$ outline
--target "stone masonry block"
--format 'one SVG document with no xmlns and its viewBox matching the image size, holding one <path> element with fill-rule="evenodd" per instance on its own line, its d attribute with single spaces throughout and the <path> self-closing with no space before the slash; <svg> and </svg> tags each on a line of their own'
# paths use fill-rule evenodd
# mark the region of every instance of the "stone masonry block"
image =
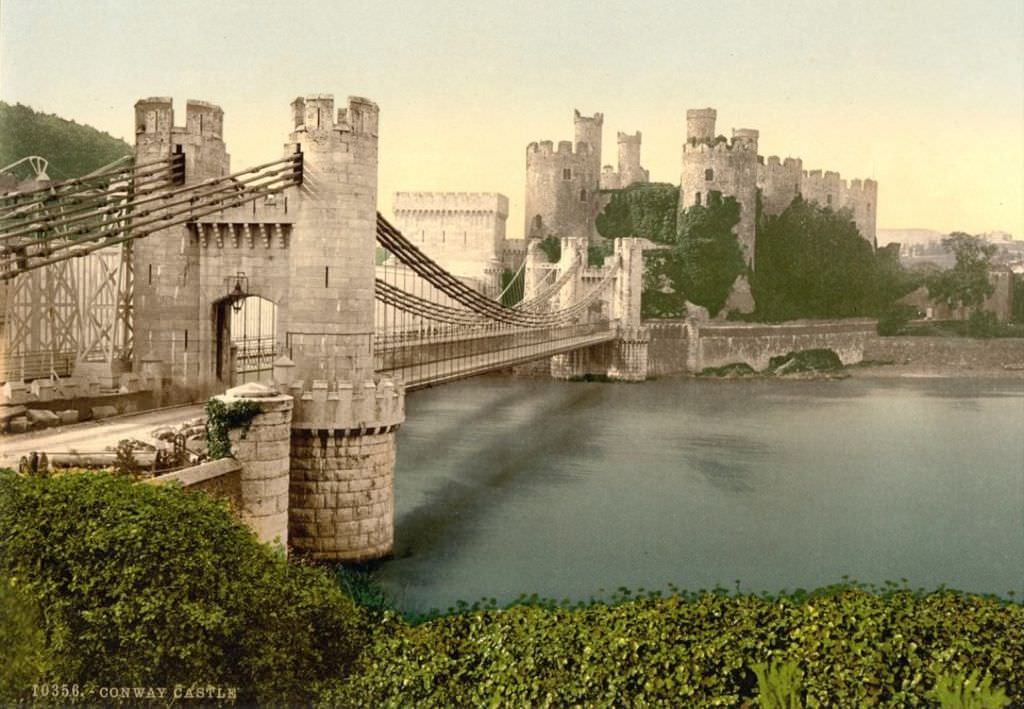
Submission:
<svg viewBox="0 0 1024 709">
<path fill-rule="evenodd" d="M 242 464 L 241 480 L 246 481 L 262 480 L 283 478 L 286 482 L 288 479 L 288 464 L 287 460 L 274 460 L 272 461 L 250 461 Z"/>
<path fill-rule="evenodd" d="M 273 496 L 283 495 L 287 496 L 290 488 L 288 475 L 284 474 L 276 478 L 270 478 L 264 481 L 265 494 Z"/>
<path fill-rule="evenodd" d="M 286 440 L 279 441 L 255 442 L 256 452 L 255 459 L 265 461 L 281 459 L 288 459 L 291 448 Z"/>
</svg>

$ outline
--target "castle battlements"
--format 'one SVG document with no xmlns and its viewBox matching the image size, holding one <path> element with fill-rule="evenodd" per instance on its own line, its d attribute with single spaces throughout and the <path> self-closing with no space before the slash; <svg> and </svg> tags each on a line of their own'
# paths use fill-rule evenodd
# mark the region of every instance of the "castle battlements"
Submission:
<svg viewBox="0 0 1024 709">
<path fill-rule="evenodd" d="M 802 176 L 802 159 L 787 157 L 784 161 L 778 156 L 773 155 L 768 157 L 766 163 L 763 157 L 759 156 L 762 165 L 764 165 L 767 171 L 771 173 L 778 173 L 782 172 L 789 173 L 797 170 Z"/>
<path fill-rule="evenodd" d="M 295 398 L 291 428 L 336 431 L 360 431 L 390 429 L 397 427 L 404 419 L 404 401 L 402 385 L 389 378 L 382 378 L 378 381 L 366 380 L 354 384 L 346 380 L 313 380 L 307 383 L 301 380 L 293 382 L 288 386 L 288 393 Z"/>
<path fill-rule="evenodd" d="M 396 214 L 400 212 L 470 212 L 495 214 L 501 217 L 508 217 L 508 199 L 505 195 L 498 193 L 466 192 L 396 192 L 394 198 L 393 209 Z"/>
<path fill-rule="evenodd" d="M 712 142 L 688 142 L 683 144 L 683 153 L 704 154 L 730 154 L 742 152 L 752 152 L 756 157 L 757 147 L 756 139 L 752 144 L 749 139 L 734 137 L 731 142 L 723 136 L 719 136 Z"/>
<path fill-rule="evenodd" d="M 169 97 L 149 97 L 135 102 L 136 135 L 146 134 L 161 135 L 166 138 L 173 134 L 180 136 L 186 135 L 199 136 L 209 139 L 223 140 L 223 110 L 215 104 L 204 101 L 189 99 L 186 103 L 186 122 L 184 126 L 174 126 L 174 117 L 173 100 Z"/>
<path fill-rule="evenodd" d="M 618 144 L 630 144 L 639 146 L 642 141 L 642 134 L 639 130 L 634 134 L 625 133 L 621 131 L 617 133 L 617 140 Z"/>
<path fill-rule="evenodd" d="M 312 94 L 302 97 L 297 97 L 291 104 L 295 130 L 316 131 L 336 130 L 342 132 L 376 137 L 378 133 L 379 108 L 375 103 L 365 98 L 353 96 L 348 97 L 347 107 L 338 109 L 335 115 L 334 94 Z"/>
<path fill-rule="evenodd" d="M 530 143 L 527 147 L 527 156 L 529 160 L 532 157 L 544 157 L 560 155 L 565 156 L 590 156 L 593 152 L 589 144 L 581 142 L 574 145 L 572 141 L 559 141 L 556 151 L 553 141 L 541 141 Z"/>
</svg>

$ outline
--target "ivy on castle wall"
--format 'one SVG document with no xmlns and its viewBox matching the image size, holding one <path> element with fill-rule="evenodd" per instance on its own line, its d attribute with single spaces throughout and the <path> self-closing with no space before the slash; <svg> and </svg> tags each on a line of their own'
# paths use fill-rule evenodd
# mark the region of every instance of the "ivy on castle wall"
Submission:
<svg viewBox="0 0 1024 709">
<path fill-rule="evenodd" d="M 214 460 L 232 456 L 229 433 L 231 429 L 241 428 L 243 439 L 248 431 L 252 420 L 261 411 L 260 406 L 257 402 L 250 400 L 239 400 L 226 404 L 218 398 L 211 398 L 207 403 L 205 409 L 207 417 L 206 427 L 208 452 L 208 460 Z"/>
</svg>

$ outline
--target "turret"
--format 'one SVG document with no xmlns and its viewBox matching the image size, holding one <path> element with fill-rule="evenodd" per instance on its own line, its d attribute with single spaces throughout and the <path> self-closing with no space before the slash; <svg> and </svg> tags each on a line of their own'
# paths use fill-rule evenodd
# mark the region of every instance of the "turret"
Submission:
<svg viewBox="0 0 1024 709">
<path fill-rule="evenodd" d="M 633 183 L 648 182 L 648 172 L 641 167 L 640 157 L 642 134 L 638 131 L 633 135 L 621 132 L 617 133 L 618 148 L 619 183 L 621 187 L 627 187 Z"/>
<path fill-rule="evenodd" d="M 752 150 L 756 156 L 758 145 L 759 131 L 755 129 L 741 129 L 733 129 L 733 138 L 732 143 L 734 147 L 738 146 L 744 149 Z"/>
<path fill-rule="evenodd" d="M 591 152 L 595 179 L 599 173 L 601 161 L 603 113 L 596 113 L 591 117 L 581 115 L 578 110 L 574 110 L 574 119 L 575 141 L 577 146 L 581 143 L 587 144 Z"/>
<path fill-rule="evenodd" d="M 205 340 L 209 329 L 209 318 L 206 312 L 200 312 L 200 284 L 199 251 L 194 232 L 186 225 L 176 225 L 164 230 L 157 236 L 136 240 L 133 245 L 134 271 L 141 276 L 135 279 L 133 301 L 137 366 L 141 367 L 143 356 L 163 362 L 166 374 L 184 370 L 186 362 L 199 363 L 204 355 L 196 344 Z M 151 163 L 178 154 L 184 155 L 184 183 L 192 184 L 229 175 L 230 160 L 223 138 L 223 110 L 214 104 L 203 101 L 188 100 L 185 110 L 185 127 L 175 126 L 172 99 L 167 97 L 149 97 L 135 103 L 136 144 L 135 155 L 137 164 Z M 200 365 L 190 384 L 201 388 L 217 386 L 210 368 Z M 148 209 L 160 209 L 159 201 Z"/>
<path fill-rule="evenodd" d="M 712 108 L 703 109 L 689 109 L 686 114 L 687 134 L 687 142 L 691 144 L 702 143 L 713 143 L 715 136 L 715 125 L 718 112 Z"/>
</svg>

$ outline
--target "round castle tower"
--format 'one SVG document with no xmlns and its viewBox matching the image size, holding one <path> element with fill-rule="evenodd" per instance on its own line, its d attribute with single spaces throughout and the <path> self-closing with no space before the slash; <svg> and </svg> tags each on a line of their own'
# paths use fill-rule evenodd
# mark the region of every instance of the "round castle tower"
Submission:
<svg viewBox="0 0 1024 709">
<path fill-rule="evenodd" d="M 680 201 L 680 211 L 695 205 L 707 205 L 709 193 L 717 193 L 724 197 L 734 197 L 740 205 L 740 221 L 735 229 L 738 240 L 743 248 L 748 265 L 754 266 L 755 217 L 757 196 L 758 160 L 757 156 L 759 132 L 753 129 L 734 129 L 731 141 L 714 135 L 716 115 L 714 108 L 687 110 L 687 141 L 683 144 Z"/>
<path fill-rule="evenodd" d="M 294 398 L 290 453 L 291 458 L 289 540 L 296 550 L 315 559 L 358 561 L 390 555 L 393 543 L 395 430 L 404 418 L 402 390 L 389 379 L 375 378 L 373 356 L 378 140 L 378 109 L 375 103 L 354 96 L 335 115 L 333 95 L 320 94 L 297 98 L 292 104 L 295 127 L 285 154 L 303 153 L 303 185 L 296 195 L 289 272 L 287 348 L 294 366 L 288 391 Z"/>
<path fill-rule="evenodd" d="M 595 234 L 594 222 L 597 211 L 601 170 L 601 136 L 603 117 L 599 112 L 590 117 L 574 112 L 575 145 L 569 141 L 560 141 L 556 150 L 552 141 L 531 142 L 526 149 L 527 171 L 524 234 L 526 238 L 542 238 L 551 235 L 592 239 Z"/>
</svg>

